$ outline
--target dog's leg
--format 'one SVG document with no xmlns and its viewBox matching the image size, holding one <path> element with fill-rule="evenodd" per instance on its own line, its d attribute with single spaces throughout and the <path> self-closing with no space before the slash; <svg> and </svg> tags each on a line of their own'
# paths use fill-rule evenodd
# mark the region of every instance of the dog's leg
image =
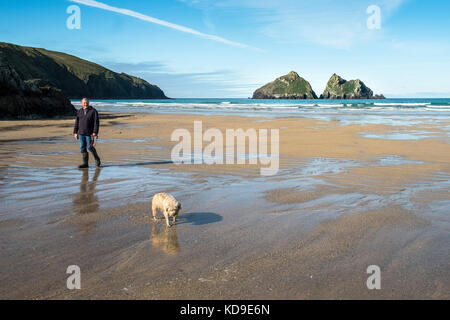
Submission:
<svg viewBox="0 0 450 320">
<path fill-rule="evenodd" d="M 164 216 L 166 221 L 166 225 L 169 227 L 171 227 L 170 223 L 169 222 L 169 217 L 168 212 L 164 210 Z"/>
<path fill-rule="evenodd" d="M 152 204 L 152 212 L 153 220 L 156 221 L 157 221 L 157 216 L 156 218 L 157 210 L 157 206 L 154 204 Z"/>
<path fill-rule="evenodd" d="M 172 224 L 175 224 L 176 222 L 176 216 L 173 216 L 172 219 Z"/>
</svg>

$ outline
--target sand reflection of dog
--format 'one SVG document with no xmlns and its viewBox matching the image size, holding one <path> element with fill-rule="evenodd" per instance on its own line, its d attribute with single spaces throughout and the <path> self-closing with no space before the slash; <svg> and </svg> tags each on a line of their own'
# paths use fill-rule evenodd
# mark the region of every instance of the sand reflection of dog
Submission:
<svg viewBox="0 0 450 320">
<path fill-rule="evenodd" d="M 155 221 L 157 220 L 156 216 L 158 209 L 163 213 L 168 227 L 171 227 L 169 220 L 170 216 L 172 219 L 172 223 L 175 224 L 177 217 L 181 208 L 181 204 L 171 195 L 166 193 L 159 193 L 153 196 L 152 203 L 152 214 Z"/>
<path fill-rule="evenodd" d="M 151 239 L 153 247 L 163 251 L 168 254 L 171 255 L 178 253 L 180 250 L 178 239 L 175 228 L 171 228 L 171 229 L 164 227 L 159 230 L 156 224 L 152 225 Z"/>
</svg>

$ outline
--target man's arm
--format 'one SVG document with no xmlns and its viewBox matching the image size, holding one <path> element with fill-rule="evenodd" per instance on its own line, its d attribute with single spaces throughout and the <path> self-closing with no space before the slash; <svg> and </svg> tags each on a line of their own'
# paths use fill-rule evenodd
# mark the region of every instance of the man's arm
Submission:
<svg viewBox="0 0 450 320">
<path fill-rule="evenodd" d="M 99 117 L 98 112 L 99 111 L 95 110 L 94 115 L 94 128 L 93 132 L 95 136 L 98 136 L 99 130 Z"/>
<path fill-rule="evenodd" d="M 74 129 L 73 134 L 76 135 L 78 134 L 79 126 L 79 121 L 78 114 L 77 114 L 74 126 Z"/>
</svg>

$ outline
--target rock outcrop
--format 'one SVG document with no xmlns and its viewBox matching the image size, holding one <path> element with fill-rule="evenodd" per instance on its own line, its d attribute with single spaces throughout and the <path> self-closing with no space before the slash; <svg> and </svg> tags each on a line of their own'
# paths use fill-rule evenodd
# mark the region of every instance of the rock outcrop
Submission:
<svg viewBox="0 0 450 320">
<path fill-rule="evenodd" d="M 315 93 L 312 89 L 310 83 L 301 77 L 295 72 L 291 70 L 291 72 L 283 76 L 276 79 L 275 81 L 271 82 L 256 90 L 253 95 L 253 99 L 317 99 L 317 95 Z"/>
<path fill-rule="evenodd" d="M 0 119 L 12 119 L 49 118 L 63 116 L 75 116 L 76 110 L 67 97 L 58 89 L 54 87 L 45 80 L 37 79 L 23 81 L 15 70 L 0 57 Z"/>
<path fill-rule="evenodd" d="M 43 79 L 62 91 L 68 97 L 72 99 L 78 99 L 84 97 L 88 97 L 92 99 L 167 99 L 163 91 L 155 85 L 150 84 L 144 80 L 123 73 L 119 74 L 94 63 L 79 58 L 68 54 L 38 48 L 26 47 L 0 42 L 0 55 L 8 65 L 15 69 L 22 80 Z"/>
<path fill-rule="evenodd" d="M 369 88 L 359 79 L 355 80 L 351 80 L 347 81 L 336 74 L 333 74 L 329 80 L 325 89 L 323 93 L 320 98 L 323 99 L 384 99 L 383 95 L 374 96 L 373 91 Z"/>
</svg>

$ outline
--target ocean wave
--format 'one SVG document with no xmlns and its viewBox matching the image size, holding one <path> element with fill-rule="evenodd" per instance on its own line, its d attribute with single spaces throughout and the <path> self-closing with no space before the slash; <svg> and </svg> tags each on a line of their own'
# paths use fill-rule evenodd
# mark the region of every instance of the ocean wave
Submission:
<svg viewBox="0 0 450 320">
<path fill-rule="evenodd" d="M 450 108 L 427 108 L 424 110 L 429 111 L 450 111 Z"/>
<path fill-rule="evenodd" d="M 214 113 L 271 114 L 318 114 L 337 115 L 341 114 L 347 116 L 360 113 L 364 115 L 376 115 L 404 113 L 409 114 L 422 112 L 432 115 L 433 110 L 437 115 L 441 114 L 443 116 L 450 111 L 450 104 L 448 100 L 434 101 L 431 100 L 427 101 L 396 102 L 388 101 L 384 102 L 362 101 L 355 102 L 303 101 L 249 101 L 246 99 L 215 100 L 207 99 L 175 99 L 173 100 L 160 101 L 136 100 L 121 100 L 91 101 L 91 105 L 102 110 L 108 111 L 151 112 L 173 112 Z M 75 100 L 71 102 L 77 109 L 81 107 L 81 101 Z"/>
<path fill-rule="evenodd" d="M 424 106 L 431 105 L 431 103 L 427 103 L 423 102 L 425 103 L 374 103 L 374 105 L 379 106 Z"/>
<path fill-rule="evenodd" d="M 333 108 L 334 107 L 343 107 L 346 105 L 342 104 L 316 104 L 316 106 L 321 107 Z"/>
<path fill-rule="evenodd" d="M 259 106 L 276 107 L 289 107 L 293 108 L 298 107 L 303 105 L 298 104 L 284 103 L 285 104 L 279 103 L 254 103 L 252 104 L 242 104 L 240 105 L 247 106 L 251 106 L 255 105 Z"/>
<path fill-rule="evenodd" d="M 426 107 L 428 108 L 450 108 L 450 105 L 430 105 L 428 106 Z"/>
</svg>

